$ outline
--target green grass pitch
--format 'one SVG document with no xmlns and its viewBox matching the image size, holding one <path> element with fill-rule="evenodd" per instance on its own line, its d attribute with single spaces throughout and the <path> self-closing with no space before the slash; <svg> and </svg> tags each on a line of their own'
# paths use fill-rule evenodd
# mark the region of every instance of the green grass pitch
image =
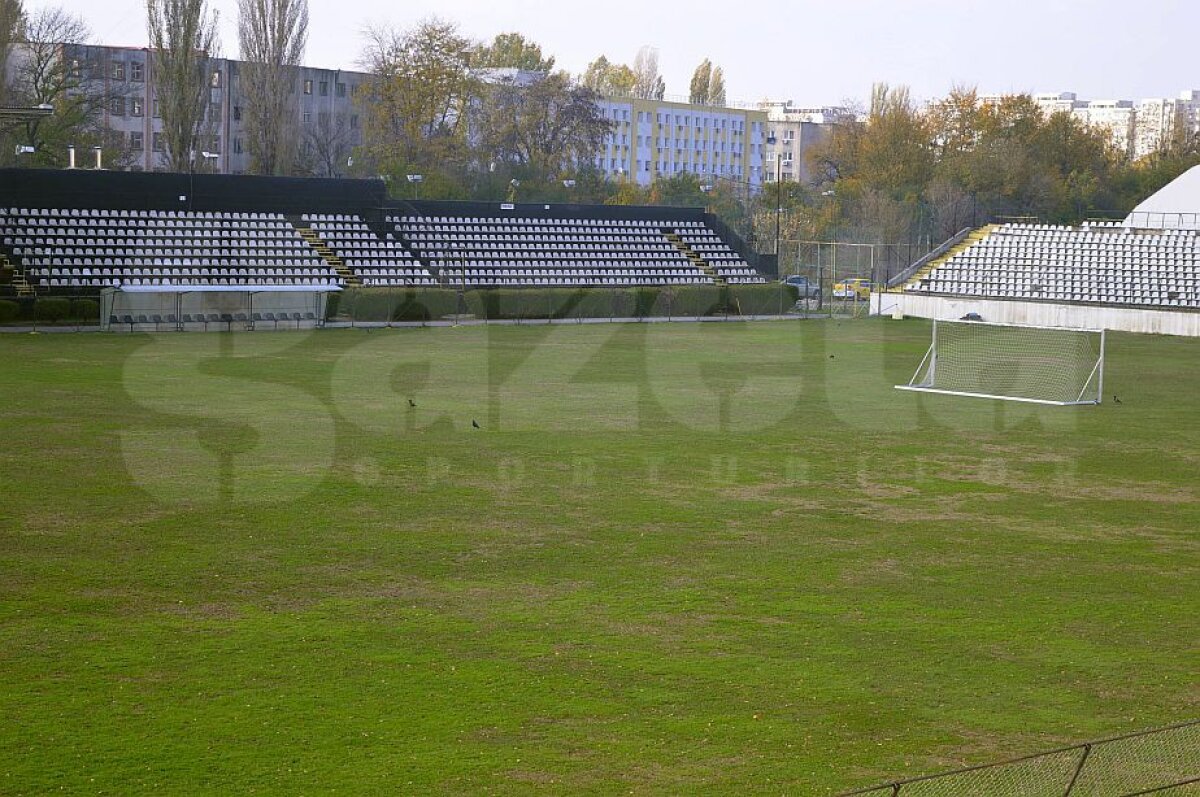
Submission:
<svg viewBox="0 0 1200 797">
<path fill-rule="evenodd" d="M 1200 564 L 1200 341 L 1110 334 L 1104 406 L 1049 408 L 898 392 L 929 344 L 925 321 L 857 321 L 543 326 L 261 334 L 0 336 L 0 794 L 471 793 L 822 794 L 1196 717 Z"/>
</svg>

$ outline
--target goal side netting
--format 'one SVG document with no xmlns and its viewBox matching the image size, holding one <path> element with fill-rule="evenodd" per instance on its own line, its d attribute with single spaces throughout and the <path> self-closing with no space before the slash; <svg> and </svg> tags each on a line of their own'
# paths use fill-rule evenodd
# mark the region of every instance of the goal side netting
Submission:
<svg viewBox="0 0 1200 797">
<path fill-rule="evenodd" d="M 934 321 L 931 345 L 911 381 L 897 389 L 1058 405 L 1099 404 L 1102 397 L 1105 336 L 1103 330 L 1083 330 L 1007 325 L 973 321 Z"/>
</svg>

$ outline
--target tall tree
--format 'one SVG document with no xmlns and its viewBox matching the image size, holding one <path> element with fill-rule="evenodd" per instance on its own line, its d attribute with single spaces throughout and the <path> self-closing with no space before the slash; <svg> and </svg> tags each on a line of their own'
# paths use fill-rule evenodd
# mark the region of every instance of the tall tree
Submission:
<svg viewBox="0 0 1200 797">
<path fill-rule="evenodd" d="M 555 61 L 554 57 L 545 57 L 540 46 L 518 32 L 498 34 L 491 44 L 479 47 L 473 65 L 480 68 L 512 68 L 526 71 L 548 73 L 552 71 Z"/>
<path fill-rule="evenodd" d="M 657 49 L 649 46 L 642 46 L 636 55 L 632 69 L 635 79 L 633 90 L 633 96 L 644 99 L 662 99 L 665 94 L 665 83 L 659 72 Z"/>
<path fill-rule="evenodd" d="M 21 0 L 0 0 L 0 104 L 4 104 L 8 89 L 8 63 L 13 44 L 22 33 L 24 10 Z"/>
<path fill-rule="evenodd" d="M 308 29 L 308 0 L 238 0 L 239 15 L 238 29 L 241 58 L 241 90 L 246 99 L 244 113 L 247 146 L 250 157 L 250 172 L 257 174 L 276 175 L 284 173 L 293 166 L 298 148 L 293 103 L 297 67 L 302 63 Z"/>
<path fill-rule="evenodd" d="M 370 155 L 376 164 L 389 164 L 394 171 L 411 168 L 440 173 L 465 165 L 468 143 L 470 103 L 478 94 L 480 82 L 471 64 L 474 43 L 462 35 L 454 24 L 431 18 L 408 32 L 388 28 L 376 28 L 368 31 L 368 45 L 361 60 L 373 77 L 358 94 L 364 120 L 364 153 Z"/>
<path fill-rule="evenodd" d="M 152 53 L 158 103 L 163 126 L 164 164 L 170 171 L 193 170 L 209 131 L 205 129 L 206 119 L 211 123 L 211 115 L 206 113 L 210 102 L 212 61 L 217 55 L 217 11 L 210 14 L 205 0 L 147 0 L 148 37 Z"/>
<path fill-rule="evenodd" d="M 511 165 L 528 178 L 547 181 L 572 172 L 578 164 L 589 164 L 612 127 L 597 104 L 598 95 L 587 87 L 573 83 L 567 75 L 561 72 L 550 75 L 530 86 L 522 86 L 513 81 L 503 81 L 490 87 L 481 120 L 482 147 L 489 156 Z"/>
<path fill-rule="evenodd" d="M 712 77 L 712 63 L 706 57 L 694 71 L 689 88 L 689 102 L 696 105 L 707 104 L 710 93 L 710 88 Z"/>
<path fill-rule="evenodd" d="M 353 138 L 345 114 L 319 113 L 315 122 L 309 122 L 301 127 L 296 169 L 302 174 L 326 178 L 341 177 L 347 173 L 349 160 L 353 149 Z"/>
<path fill-rule="evenodd" d="M 723 68 L 718 66 L 713 69 L 709 87 L 708 100 L 708 104 L 714 106 L 723 106 L 727 103 L 725 82 Z"/>
</svg>

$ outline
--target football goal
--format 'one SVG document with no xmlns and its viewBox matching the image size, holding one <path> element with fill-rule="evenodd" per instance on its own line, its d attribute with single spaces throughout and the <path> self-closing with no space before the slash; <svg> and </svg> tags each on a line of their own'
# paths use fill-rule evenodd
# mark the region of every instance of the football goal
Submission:
<svg viewBox="0 0 1200 797">
<path fill-rule="evenodd" d="M 973 321 L 935 321 L 930 346 L 910 383 L 895 387 L 906 390 L 1056 405 L 1099 404 L 1102 399 L 1105 331 L 1022 326 Z"/>
</svg>

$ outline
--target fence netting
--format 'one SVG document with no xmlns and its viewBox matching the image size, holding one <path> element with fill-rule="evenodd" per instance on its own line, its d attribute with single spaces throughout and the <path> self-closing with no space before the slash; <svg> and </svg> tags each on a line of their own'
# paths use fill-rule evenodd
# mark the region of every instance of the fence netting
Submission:
<svg viewBox="0 0 1200 797">
<path fill-rule="evenodd" d="M 993 764 L 891 783 L 844 794 L 874 797 L 959 797 L 966 795 L 986 795 L 990 797 L 1133 797 L 1144 794 L 1175 795 L 1200 793 L 1200 720 L 1174 726 L 1093 742 Z"/>
</svg>

